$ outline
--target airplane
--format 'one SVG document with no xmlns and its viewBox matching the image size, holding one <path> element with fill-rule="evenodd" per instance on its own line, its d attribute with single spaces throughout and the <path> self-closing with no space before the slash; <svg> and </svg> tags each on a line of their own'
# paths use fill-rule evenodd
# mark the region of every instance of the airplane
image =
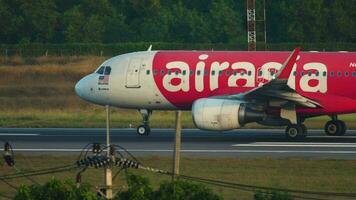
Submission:
<svg viewBox="0 0 356 200">
<path fill-rule="evenodd" d="M 75 86 L 75 91 L 80 98 L 92 103 L 139 110 L 142 116 L 142 124 L 136 128 L 139 135 L 146 135 L 150 133 L 149 119 L 153 110 L 191 110 L 193 121 L 196 127 L 203 130 L 218 131 L 225 131 L 241 128 L 245 125 L 253 122 L 268 126 L 286 126 L 285 135 L 289 140 L 301 140 L 307 136 L 307 129 L 303 122 L 309 118 L 325 115 L 330 116 L 330 120 L 325 125 L 325 134 L 333 136 L 343 136 L 346 132 L 347 128 L 344 122 L 338 119 L 338 114 L 356 113 L 356 56 L 356 52 L 301 52 L 299 48 L 295 48 L 292 52 L 272 51 L 152 51 L 151 47 L 146 51 L 128 53 L 111 58 L 102 63 L 94 72 L 81 79 Z"/>
</svg>

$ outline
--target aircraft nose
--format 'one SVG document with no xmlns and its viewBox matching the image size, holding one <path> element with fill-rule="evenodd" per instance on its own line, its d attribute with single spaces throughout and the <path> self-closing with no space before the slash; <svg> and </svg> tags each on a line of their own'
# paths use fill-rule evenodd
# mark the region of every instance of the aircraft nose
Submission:
<svg viewBox="0 0 356 200">
<path fill-rule="evenodd" d="M 77 95 L 81 98 L 85 100 L 90 100 L 90 90 L 92 82 L 90 77 L 88 75 L 77 82 L 75 86 L 75 91 Z"/>
<path fill-rule="evenodd" d="M 75 91 L 78 96 L 82 98 L 82 94 L 83 86 L 82 80 L 80 80 L 76 83 L 75 87 Z"/>
</svg>

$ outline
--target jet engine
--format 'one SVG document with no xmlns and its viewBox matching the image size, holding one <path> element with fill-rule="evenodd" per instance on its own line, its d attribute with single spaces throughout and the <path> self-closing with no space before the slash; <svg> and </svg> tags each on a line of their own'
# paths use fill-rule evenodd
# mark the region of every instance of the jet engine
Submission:
<svg viewBox="0 0 356 200">
<path fill-rule="evenodd" d="M 207 130 L 213 130 L 222 131 L 240 128 L 247 123 L 254 122 L 258 122 L 264 120 L 266 114 L 262 111 L 254 110 L 251 104 L 237 100 L 227 99 L 202 98 L 197 100 L 193 103 L 192 109 L 192 113 L 193 121 L 197 128 Z"/>
</svg>

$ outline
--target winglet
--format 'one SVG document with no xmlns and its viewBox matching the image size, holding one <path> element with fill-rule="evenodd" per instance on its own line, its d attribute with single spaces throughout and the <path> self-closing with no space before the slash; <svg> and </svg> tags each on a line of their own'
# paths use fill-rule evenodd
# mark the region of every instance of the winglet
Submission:
<svg viewBox="0 0 356 200">
<path fill-rule="evenodd" d="M 152 43 L 147 50 L 147 51 L 151 51 L 152 49 Z"/>
<path fill-rule="evenodd" d="M 294 64 L 295 64 L 299 54 L 300 50 L 300 48 L 298 47 L 294 49 L 294 50 L 283 64 L 281 68 L 277 74 L 276 75 L 276 79 L 280 79 L 284 80 L 288 79 L 292 71 Z"/>
</svg>

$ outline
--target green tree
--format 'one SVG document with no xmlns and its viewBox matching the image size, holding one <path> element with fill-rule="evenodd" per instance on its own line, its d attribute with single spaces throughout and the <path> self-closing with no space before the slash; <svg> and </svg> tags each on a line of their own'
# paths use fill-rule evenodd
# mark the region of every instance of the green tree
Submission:
<svg viewBox="0 0 356 200">
<path fill-rule="evenodd" d="M 64 21 L 65 33 L 64 32 L 65 41 L 68 42 L 83 42 L 83 31 L 82 33 L 83 27 L 83 23 L 85 22 L 85 18 L 83 13 L 81 11 L 79 6 L 77 6 L 65 12 L 63 17 Z"/>
<path fill-rule="evenodd" d="M 149 182 L 148 178 L 143 177 L 131 174 L 126 177 L 128 188 L 128 190 L 120 193 L 115 197 L 115 199 L 120 200 L 149 200 L 153 199 L 153 190 Z"/>
<path fill-rule="evenodd" d="M 199 184 L 192 183 L 188 181 L 177 180 L 179 181 L 171 182 L 165 182 L 161 184 L 159 189 L 156 193 L 154 199 L 167 200 L 172 200 L 170 199 L 179 200 L 220 200 L 223 198 L 218 195 L 213 193 L 210 189 L 203 185 Z"/>
<path fill-rule="evenodd" d="M 22 1 L 19 7 L 20 13 L 23 17 L 24 21 L 24 25 L 22 33 L 25 37 L 30 38 L 31 42 L 52 42 L 54 37 L 58 18 L 59 14 L 56 10 L 56 5 L 54 0 L 29 0 L 25 1 Z"/>
<path fill-rule="evenodd" d="M 180 180 L 172 182 L 165 182 L 161 183 L 159 188 L 157 191 L 153 191 L 148 179 L 140 176 L 134 175 L 129 175 L 127 178 L 127 182 L 129 187 L 127 191 L 119 193 L 115 198 L 117 200 L 153 200 L 157 199 L 164 200 L 220 200 L 223 198 L 218 195 L 213 193 L 210 189 L 203 185 Z"/>
<path fill-rule="evenodd" d="M 15 0 L 14 1 L 10 0 L 0 0 L 0 31 L 0 42 L 3 43 L 17 43 L 19 40 L 20 36 L 19 32 L 24 23 L 24 20 L 22 16 L 17 14 L 19 12 L 18 9 L 19 2 Z"/>
<path fill-rule="evenodd" d="M 246 36 L 243 30 L 242 25 L 242 18 L 240 13 L 234 11 L 233 6 L 229 1 L 223 0 L 213 0 L 211 9 L 210 9 L 209 13 L 211 36 L 213 42 L 230 43 L 236 42 L 240 40 Z"/>
<path fill-rule="evenodd" d="M 203 15 L 199 13 L 195 10 L 190 10 L 184 7 L 183 3 L 179 1 L 178 3 L 172 6 L 171 11 L 171 17 L 169 23 L 169 29 L 170 41 L 179 42 L 186 42 L 190 43 L 197 42 L 209 42 L 209 32 L 208 25 L 204 19 Z"/>
<path fill-rule="evenodd" d="M 15 200 L 39 200 L 43 199 L 48 200 L 59 200 L 57 199 L 66 200 L 99 200 L 95 193 L 91 192 L 88 185 L 82 185 L 81 187 L 77 188 L 75 184 L 72 182 L 67 181 L 66 183 L 56 179 L 53 179 L 47 183 L 43 185 L 21 186 L 18 190 L 14 199 Z"/>
</svg>

